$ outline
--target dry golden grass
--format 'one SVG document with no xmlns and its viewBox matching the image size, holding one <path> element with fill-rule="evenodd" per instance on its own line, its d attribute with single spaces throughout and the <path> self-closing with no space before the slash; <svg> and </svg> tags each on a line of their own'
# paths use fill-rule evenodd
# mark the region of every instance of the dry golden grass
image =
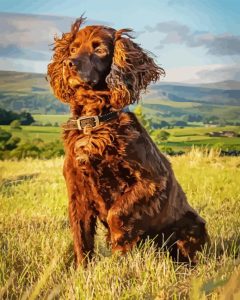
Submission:
<svg viewBox="0 0 240 300">
<path fill-rule="evenodd" d="M 155 249 L 151 241 L 123 257 L 111 255 L 110 250 L 106 247 L 103 228 L 99 226 L 96 242 L 96 253 L 93 260 L 86 269 L 75 271 L 73 267 L 72 240 L 69 228 L 67 210 L 67 196 L 61 169 L 63 160 L 59 159 L 46 161 L 40 160 L 4 161 L 0 163 L 0 187 L 1 191 L 0 204 L 0 299 L 136 299 L 240 299 L 240 248 L 240 158 L 219 157 L 217 152 L 209 153 L 193 149 L 188 155 L 171 159 L 176 175 L 186 192 L 190 202 L 208 222 L 208 228 L 212 242 L 212 247 L 199 256 L 199 264 L 194 268 L 188 268 L 180 264 L 173 263 L 166 252 Z"/>
</svg>

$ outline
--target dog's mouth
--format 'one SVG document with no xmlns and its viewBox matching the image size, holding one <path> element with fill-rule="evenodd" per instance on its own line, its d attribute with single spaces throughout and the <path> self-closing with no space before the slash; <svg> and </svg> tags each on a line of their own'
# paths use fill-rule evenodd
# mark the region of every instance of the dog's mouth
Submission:
<svg viewBox="0 0 240 300">
<path fill-rule="evenodd" d="M 80 72 L 78 71 L 73 71 L 75 72 L 71 72 L 70 76 L 68 79 L 68 84 L 69 84 L 71 88 L 76 89 L 82 88 L 85 89 L 94 89 L 95 85 L 96 87 L 98 83 L 98 80 L 94 78 L 93 79 L 83 78 Z"/>
<path fill-rule="evenodd" d="M 81 71 L 76 68 L 69 69 L 64 64 L 63 69 L 63 77 L 65 85 L 65 86 L 69 86 L 72 90 L 84 89 L 85 90 L 103 90 L 107 88 L 105 78 L 106 77 L 103 73 L 102 76 L 94 69 L 93 69 L 89 72 L 87 76 L 82 73 Z"/>
<path fill-rule="evenodd" d="M 73 89 L 78 89 L 80 88 L 87 89 L 87 90 L 92 88 L 93 86 L 90 84 L 82 80 L 81 79 L 81 78 L 77 76 L 71 77 L 69 77 L 68 82 L 69 86 Z"/>
</svg>

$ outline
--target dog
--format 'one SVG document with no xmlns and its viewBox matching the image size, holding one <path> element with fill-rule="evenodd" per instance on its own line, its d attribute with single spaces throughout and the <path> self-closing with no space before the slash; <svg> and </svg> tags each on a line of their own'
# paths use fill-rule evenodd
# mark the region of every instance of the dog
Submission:
<svg viewBox="0 0 240 300">
<path fill-rule="evenodd" d="M 174 175 L 170 162 L 159 150 L 133 113 L 128 110 L 128 105 L 136 103 L 151 82 L 155 82 L 166 73 L 156 64 L 150 54 L 133 41 L 130 29 L 115 30 L 109 27 L 97 25 L 80 28 L 86 19 L 80 16 L 71 27 L 71 31 L 55 38 L 53 59 L 48 66 L 48 77 L 55 96 L 61 101 L 70 105 L 71 117 L 63 126 L 64 130 L 63 138 L 66 155 L 63 170 L 69 197 L 69 216 L 73 237 L 76 266 L 87 263 L 86 257 L 91 257 L 94 249 L 94 239 L 97 218 L 103 223 L 108 231 L 107 239 L 110 243 L 113 252 L 125 253 L 147 238 L 154 238 L 155 243 L 160 246 L 166 244 L 173 258 L 181 261 L 196 262 L 196 252 L 201 251 L 208 238 L 205 221 L 199 215 L 188 203 L 185 194 Z"/>
</svg>

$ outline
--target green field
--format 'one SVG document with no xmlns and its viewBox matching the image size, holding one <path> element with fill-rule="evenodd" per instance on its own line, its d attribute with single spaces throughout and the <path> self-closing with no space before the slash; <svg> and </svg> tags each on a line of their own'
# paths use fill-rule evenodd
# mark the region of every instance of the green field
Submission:
<svg viewBox="0 0 240 300">
<path fill-rule="evenodd" d="M 68 120 L 69 116 L 70 115 L 45 115 L 35 114 L 37 115 L 33 115 L 34 120 L 35 120 L 42 123 L 44 125 L 48 123 L 52 124 L 53 126 L 55 123 L 59 123 L 57 124 L 60 125 Z"/>
<path fill-rule="evenodd" d="M 187 127 L 181 128 L 177 127 L 169 130 L 165 129 L 164 130 L 168 131 L 172 134 L 171 135 L 179 137 L 180 136 L 203 136 L 207 133 L 215 131 L 235 131 L 239 133 L 240 133 L 240 126 L 218 126 L 216 127 Z"/>
<path fill-rule="evenodd" d="M 162 129 L 170 133 L 168 140 L 160 143 L 160 146 L 170 147 L 174 150 L 185 150 L 183 151 L 189 150 L 192 146 L 207 147 L 213 147 L 227 149 L 236 149 L 240 150 L 240 137 L 211 137 L 206 134 L 211 132 L 228 131 L 233 131 L 240 134 L 240 126 L 225 126 L 223 127 L 189 127 L 181 128 L 177 127 L 172 129 Z M 152 133 L 153 139 L 156 133 L 157 132 Z"/>
<path fill-rule="evenodd" d="M 20 137 L 22 141 L 31 141 L 34 139 L 41 139 L 46 142 L 49 142 L 61 139 L 61 129 L 60 127 L 42 126 L 21 126 L 22 130 L 11 130 L 10 126 L 5 126 L 1 125 L 0 127 L 5 130 L 11 132 L 13 136 L 15 136 Z"/>
<path fill-rule="evenodd" d="M 150 98 L 143 101 L 145 105 L 146 104 L 155 104 L 161 106 L 166 106 L 166 105 L 170 107 L 177 108 L 189 108 L 201 106 L 201 104 L 200 103 L 192 102 L 178 102 L 167 99 L 154 98 Z"/>
<path fill-rule="evenodd" d="M 171 147 L 175 151 L 183 150 L 184 151 L 189 151 L 192 146 L 207 147 L 213 147 L 227 149 L 236 149 L 240 150 L 240 137 L 210 137 L 205 134 L 214 131 L 233 131 L 240 134 L 240 126 L 225 126 L 223 127 L 189 127 L 181 128 L 177 127 L 172 129 L 162 129 L 168 132 L 171 134 L 170 135 L 167 141 L 162 141 L 157 144 L 161 147 Z M 30 141 L 34 139 L 41 139 L 45 142 L 50 142 L 58 140 L 61 140 L 61 127 L 43 126 L 22 126 L 22 130 L 11 130 L 9 126 L 1 126 L 1 128 L 11 132 L 15 136 L 20 137 L 22 141 Z M 42 118 L 42 121 L 47 123 L 50 119 L 53 123 L 58 122 L 65 122 L 67 117 L 65 115 L 55 116 L 49 116 L 43 115 L 38 117 Z M 152 132 L 152 138 L 157 142 L 155 136 L 156 132 Z"/>
<path fill-rule="evenodd" d="M 112 255 L 105 243 L 104 230 L 101 226 L 98 231 L 95 248 L 96 252 L 93 260 L 86 269 L 73 270 L 72 242 L 68 221 L 66 188 L 62 175 L 62 159 L 47 160 L 35 160 L 29 159 L 18 161 L 0 161 L 0 236 L 0 299 L 95 299 L 99 300 L 132 299 L 191 299 L 195 300 L 212 299 L 240 299 L 240 253 L 239 249 L 240 237 L 240 221 L 239 217 L 240 205 L 240 163 L 239 158 L 228 158 L 218 157 L 213 151 L 207 155 L 197 150 L 193 150 L 188 155 L 170 158 L 177 177 L 187 194 L 189 201 L 206 220 L 211 240 L 211 248 L 205 249 L 204 253 L 199 255 L 199 262 L 196 267 L 190 268 L 171 261 L 166 252 L 154 248 L 153 244 L 149 243 L 123 257 Z"/>
<path fill-rule="evenodd" d="M 163 120 L 169 122 L 173 122 L 179 120 L 183 120 L 184 117 L 188 115 L 194 115 L 192 114 L 200 115 L 205 118 L 209 117 L 213 115 L 218 117 L 220 122 L 226 120 L 236 122 L 236 121 L 240 122 L 240 106 L 228 105 L 219 105 L 211 103 L 191 102 L 182 102 L 172 101 L 168 99 L 163 99 L 159 98 L 149 98 L 142 101 L 143 111 L 146 117 L 157 122 L 160 120 Z"/>
</svg>

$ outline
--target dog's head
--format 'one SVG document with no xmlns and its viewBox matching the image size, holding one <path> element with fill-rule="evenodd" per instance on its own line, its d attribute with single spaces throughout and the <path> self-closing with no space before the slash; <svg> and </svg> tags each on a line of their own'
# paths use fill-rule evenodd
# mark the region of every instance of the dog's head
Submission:
<svg viewBox="0 0 240 300">
<path fill-rule="evenodd" d="M 129 34 L 132 31 L 128 29 L 122 29 L 117 31 L 109 27 L 101 26 L 87 26 L 79 31 L 79 29 L 84 20 L 82 17 L 73 24 L 69 33 L 63 34 L 61 38 L 55 38 L 54 49 L 54 53 L 52 61 L 48 66 L 48 76 L 50 83 L 57 98 L 64 102 L 70 102 L 71 98 L 77 93 L 82 90 L 87 91 L 108 91 L 110 96 L 110 103 L 115 108 L 120 108 L 139 100 L 140 92 L 145 89 L 151 82 L 155 82 L 164 74 L 164 70 L 155 64 L 154 59 L 137 44 L 133 42 Z"/>
</svg>

